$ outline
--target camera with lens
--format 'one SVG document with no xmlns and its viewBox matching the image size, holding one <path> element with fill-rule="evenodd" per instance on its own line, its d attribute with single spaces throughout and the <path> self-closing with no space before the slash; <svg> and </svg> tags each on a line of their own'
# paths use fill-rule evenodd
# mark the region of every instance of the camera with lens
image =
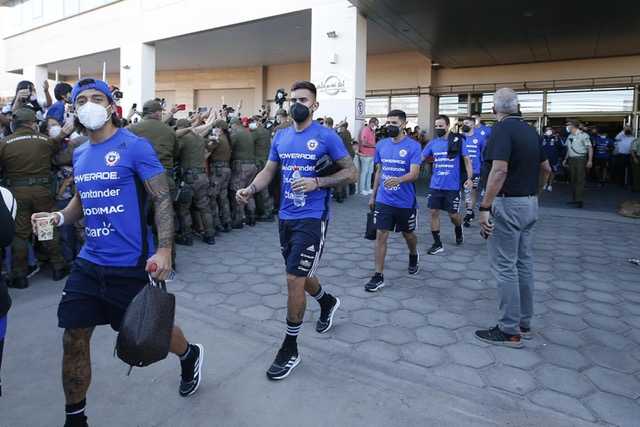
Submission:
<svg viewBox="0 0 640 427">
<path fill-rule="evenodd" d="M 112 96 L 114 100 L 118 100 L 123 98 L 123 92 L 118 89 L 120 88 L 115 87 L 112 93 Z"/>
</svg>

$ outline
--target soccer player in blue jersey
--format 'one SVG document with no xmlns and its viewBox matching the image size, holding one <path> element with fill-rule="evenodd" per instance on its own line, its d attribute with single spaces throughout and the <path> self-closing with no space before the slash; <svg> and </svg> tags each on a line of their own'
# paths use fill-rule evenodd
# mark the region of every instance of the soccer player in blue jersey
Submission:
<svg viewBox="0 0 640 427">
<path fill-rule="evenodd" d="M 385 286 L 383 274 L 384 263 L 387 249 L 387 241 L 390 231 L 402 232 L 409 250 L 409 265 L 407 270 L 408 274 L 416 274 L 419 270 L 419 256 L 417 250 L 417 237 L 414 231 L 417 227 L 417 215 L 418 209 L 414 181 L 418 178 L 422 162 L 420 144 L 403 133 L 406 125 L 406 113 L 401 110 L 391 110 L 387 117 L 387 132 L 389 137 L 377 143 L 373 159 L 376 165 L 375 179 L 372 196 L 369 202 L 369 208 L 374 210 L 374 225 L 376 229 L 375 256 L 375 273 L 371 279 L 365 286 L 365 291 L 374 292 Z"/>
<path fill-rule="evenodd" d="M 334 314 L 340 303 L 339 299 L 325 292 L 320 285 L 316 275 L 316 270 L 323 250 L 328 222 L 332 187 L 339 187 L 355 183 L 357 179 L 357 170 L 341 139 L 336 132 L 321 125 L 313 119 L 313 114 L 319 107 L 316 97 L 316 87 L 312 82 L 302 81 L 292 85 L 290 95 L 291 104 L 290 113 L 295 125 L 276 132 L 268 159 L 264 168 L 249 186 L 236 192 L 238 203 L 246 203 L 249 197 L 265 189 L 274 177 L 278 169 L 282 169 L 282 198 L 279 213 L 279 230 L 281 251 L 285 261 L 288 296 L 285 339 L 273 363 L 267 371 L 267 377 L 274 380 L 285 379 L 299 362 L 297 339 L 306 308 L 306 291 L 319 302 L 321 310 L 316 326 L 316 332 L 325 333 L 331 328 Z M 320 177 L 316 176 L 315 165 L 325 153 L 339 166 L 339 171 L 331 175 Z M 300 201 L 294 203 L 294 192 L 303 194 L 304 204 Z M 293 179 L 294 170 L 298 170 L 303 178 Z"/>
<path fill-rule="evenodd" d="M 612 154 L 615 147 L 614 141 L 608 138 L 608 134 L 605 130 L 597 134 L 599 135 L 594 141 L 595 149 L 595 160 L 594 165 L 596 169 L 599 185 L 604 185 L 605 182 L 609 180 L 609 176 L 608 171 L 610 166 Z"/>
<path fill-rule="evenodd" d="M 96 325 L 110 324 L 117 332 L 128 305 L 148 281 L 148 272 L 159 282 L 167 279 L 172 269 L 171 256 L 171 245 L 174 229 L 173 213 L 166 175 L 150 142 L 121 128 L 112 96 L 107 84 L 99 79 L 84 78 L 75 85 L 72 92 L 72 99 L 76 112 L 76 126 L 89 137 L 89 141 L 76 149 L 73 161 L 77 192 L 67 207 L 54 215 L 54 222 L 57 226 L 78 221 L 84 217 L 87 240 L 65 285 L 58 310 L 59 327 L 64 328 L 62 374 L 66 403 L 66 427 L 86 426 L 85 406 L 87 393 L 91 380 L 90 340 Z M 175 325 L 169 350 L 181 359 L 182 379 L 179 389 L 180 396 L 188 396 L 195 392 L 201 380 L 200 370 L 204 354 L 201 344 L 189 344 L 180 328 Z M 158 231 L 158 250 L 155 250 L 151 230 L 145 219 L 147 198 L 155 205 L 155 221 Z M 37 213 L 32 216 L 32 224 L 39 217 L 50 213 Z"/>
<path fill-rule="evenodd" d="M 547 182 L 544 184 L 543 190 L 551 192 L 553 191 L 553 185 L 555 180 L 555 176 L 559 168 L 559 161 L 563 150 L 563 146 L 558 136 L 553 133 L 553 126 L 546 126 L 544 135 L 542 137 L 542 145 L 552 170 Z"/>
<path fill-rule="evenodd" d="M 476 133 L 483 137 L 488 141 L 490 137 L 492 131 L 491 127 L 487 126 L 483 120 L 482 121 L 481 113 L 476 111 L 472 113 L 471 117 L 474 119 L 475 133 Z"/>
<path fill-rule="evenodd" d="M 435 119 L 435 127 L 437 138 L 432 139 L 422 152 L 422 161 L 427 160 L 432 154 L 434 158 L 433 172 L 430 184 L 430 190 L 427 203 L 430 210 L 430 225 L 434 243 L 427 253 L 433 255 L 444 251 L 440 236 L 440 210 L 447 211 L 455 228 L 455 237 L 456 245 L 461 245 L 464 241 L 462 226 L 462 218 L 459 213 L 461 180 L 461 159 L 463 159 L 467 177 L 472 177 L 473 173 L 472 165 L 468 152 L 461 135 L 450 133 L 450 118 L 445 115 L 438 115 Z M 464 183 L 464 188 L 471 188 L 472 180 L 468 178 Z"/>
<path fill-rule="evenodd" d="M 485 137 L 481 135 L 478 129 L 474 129 L 475 119 L 472 117 L 468 117 L 463 120 L 462 134 L 465 139 L 464 144 L 467 150 L 472 163 L 473 172 L 471 194 L 471 201 L 466 203 L 466 214 L 463 220 L 463 225 L 470 228 L 470 222 L 475 219 L 474 207 L 476 203 L 476 192 L 479 183 L 482 163 L 483 160 L 482 153 L 486 145 L 486 141 Z"/>
</svg>

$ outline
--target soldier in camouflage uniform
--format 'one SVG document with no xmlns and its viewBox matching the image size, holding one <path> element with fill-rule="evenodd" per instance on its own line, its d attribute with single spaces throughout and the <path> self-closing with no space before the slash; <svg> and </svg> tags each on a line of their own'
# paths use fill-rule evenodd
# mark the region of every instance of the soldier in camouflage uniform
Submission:
<svg viewBox="0 0 640 427">
<path fill-rule="evenodd" d="M 12 253 L 12 263 L 10 287 L 23 289 L 28 287 L 27 275 L 29 239 L 32 235 L 31 213 L 45 211 L 49 212 L 57 210 L 52 193 L 51 164 L 51 155 L 61 151 L 61 147 L 49 137 L 38 132 L 38 119 L 33 111 L 28 109 L 20 109 L 14 112 L 11 125 L 15 132 L 0 141 L 0 159 L 4 172 L 4 184 L 10 189 L 17 201 L 16 233 L 11 245 Z M 58 231 L 54 229 L 53 240 L 41 242 L 49 258 L 53 271 L 53 279 L 57 281 L 67 276 L 69 272 L 62 253 Z"/>
<path fill-rule="evenodd" d="M 269 192 L 273 199 L 273 214 L 277 214 L 281 201 L 281 172 L 279 168 L 274 178 L 268 187 Z M 283 108 L 279 108 L 276 112 L 275 116 L 278 124 L 272 128 L 271 138 L 273 139 L 277 131 L 292 126 L 292 122 L 288 120 L 288 112 Z"/>
<path fill-rule="evenodd" d="M 173 169 L 175 160 L 179 154 L 179 144 L 174 130 L 162 121 L 163 115 L 163 108 L 159 101 L 153 100 L 149 100 L 143 104 L 142 120 L 137 123 L 129 125 L 127 129 L 138 136 L 143 137 L 150 141 L 154 147 L 160 162 L 165 169 L 165 171 L 172 199 L 175 200 L 176 183 L 173 177 Z M 175 268 L 176 249 L 175 250 L 175 240 L 172 244 L 172 262 Z M 150 217 L 153 218 L 153 213 L 149 212 Z"/>
<path fill-rule="evenodd" d="M 214 124 L 216 136 L 212 138 L 206 149 L 211 152 L 209 157 L 210 165 L 210 180 L 212 188 L 210 195 L 210 207 L 213 218 L 214 227 L 219 231 L 228 232 L 232 230 L 230 206 L 228 192 L 231 175 L 230 163 L 231 153 L 229 127 L 226 121 L 220 120 Z"/>
<path fill-rule="evenodd" d="M 348 128 L 348 122 L 344 120 L 338 124 L 336 130 L 343 142 L 352 159 L 354 158 L 355 154 L 353 149 L 352 140 L 352 136 Z M 347 197 L 348 190 L 349 186 L 343 186 L 335 189 L 334 193 L 336 201 L 341 204 Z"/>
<path fill-rule="evenodd" d="M 258 115 L 254 115 L 251 119 L 250 127 L 254 142 L 254 154 L 257 173 L 261 172 L 265 166 L 268 159 L 271 143 L 271 137 L 270 133 L 264 126 L 262 122 L 262 117 Z M 257 220 L 259 222 L 274 222 L 274 220 L 268 188 L 265 188 L 264 190 L 255 195 Z"/>
<path fill-rule="evenodd" d="M 248 186 L 253 180 L 258 172 L 255 164 L 253 136 L 243 127 L 241 119 L 235 117 L 230 121 L 230 125 L 233 131 L 230 144 L 232 149 L 231 164 L 231 175 L 230 188 L 233 194 L 232 203 L 233 203 L 234 221 L 232 225 L 233 229 L 243 229 L 243 206 L 236 201 L 235 192 Z M 250 197 L 246 203 L 247 213 L 247 225 L 254 226 L 256 222 L 254 197 Z"/>
<path fill-rule="evenodd" d="M 203 241 L 208 244 L 215 244 L 213 220 L 209 205 L 208 191 L 209 187 L 209 181 L 206 168 L 205 153 L 206 140 L 191 130 L 179 137 L 179 161 L 181 169 L 181 179 L 184 184 L 178 198 L 178 217 L 181 229 L 176 237 L 176 243 L 193 246 L 191 206 L 192 201 L 200 214 L 205 231 Z M 180 119 L 177 123 L 177 130 L 190 128 L 192 123 L 187 119 Z"/>
</svg>

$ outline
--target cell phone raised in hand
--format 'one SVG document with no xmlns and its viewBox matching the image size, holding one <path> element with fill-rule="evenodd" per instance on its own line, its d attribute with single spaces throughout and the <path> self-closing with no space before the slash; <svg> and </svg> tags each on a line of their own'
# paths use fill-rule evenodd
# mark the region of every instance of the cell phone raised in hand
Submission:
<svg viewBox="0 0 640 427">
<path fill-rule="evenodd" d="M 134 110 L 137 108 L 137 103 L 133 103 L 131 109 Z"/>
<path fill-rule="evenodd" d="M 208 111 L 207 107 L 198 107 L 198 113 L 203 113 Z"/>
<path fill-rule="evenodd" d="M 183 111 L 186 110 L 186 104 L 179 104 L 178 103 L 177 108 L 179 111 Z"/>
</svg>

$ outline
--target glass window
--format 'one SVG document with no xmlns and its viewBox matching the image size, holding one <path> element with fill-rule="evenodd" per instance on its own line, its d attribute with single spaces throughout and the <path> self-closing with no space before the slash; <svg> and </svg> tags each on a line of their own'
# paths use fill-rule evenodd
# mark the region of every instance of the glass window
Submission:
<svg viewBox="0 0 640 427">
<path fill-rule="evenodd" d="M 466 116 L 468 108 L 468 94 L 458 94 L 456 95 L 443 95 L 439 97 L 439 108 L 438 113 L 450 116 L 462 115 Z"/>
<path fill-rule="evenodd" d="M 626 89 L 601 89 L 589 91 L 549 91 L 547 97 L 547 113 L 600 112 L 631 112 L 633 109 L 633 89 L 624 88 Z"/>
<path fill-rule="evenodd" d="M 367 97 L 365 104 L 365 114 L 367 122 L 371 118 L 375 117 L 382 121 L 387 115 L 389 111 L 389 97 Z"/>
<path fill-rule="evenodd" d="M 418 96 L 392 96 L 391 99 L 390 109 L 400 109 L 406 113 L 407 117 L 412 116 L 418 116 Z"/>
<path fill-rule="evenodd" d="M 4 37 L 8 37 L 23 32 L 27 31 L 94 9 L 122 0 L 23 0 L 10 0 L 3 5 L 11 9 L 10 16 L 10 24 L 3 29 Z"/>
</svg>

